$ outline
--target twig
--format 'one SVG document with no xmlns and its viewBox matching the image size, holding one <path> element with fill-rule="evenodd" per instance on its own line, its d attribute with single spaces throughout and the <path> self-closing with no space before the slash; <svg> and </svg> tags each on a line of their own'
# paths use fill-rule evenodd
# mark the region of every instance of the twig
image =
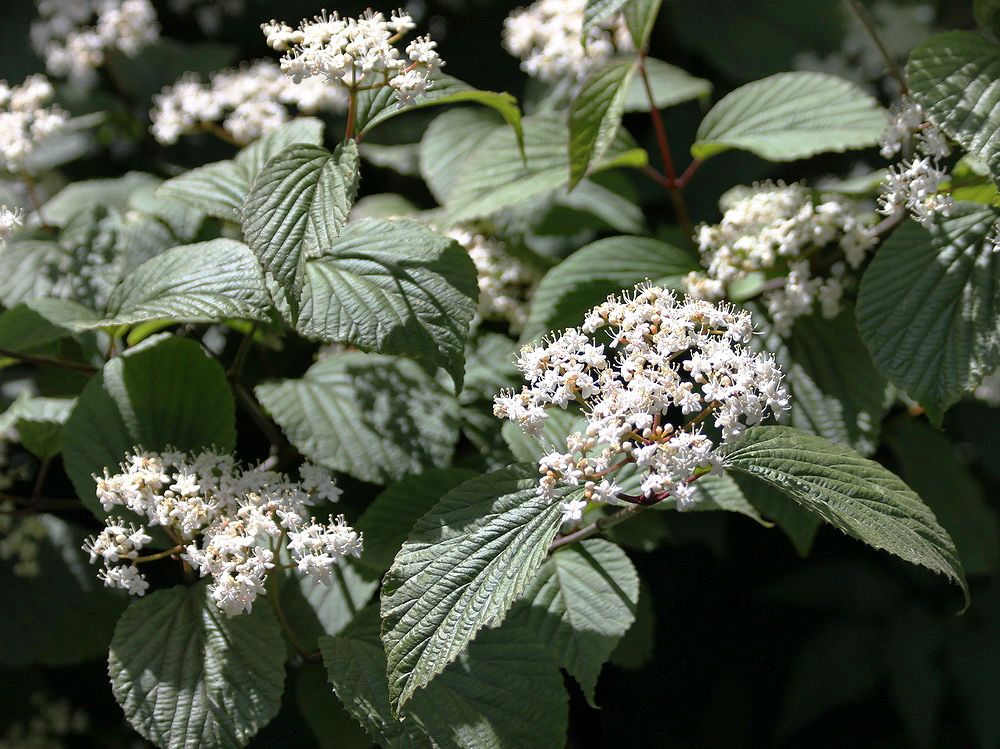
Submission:
<svg viewBox="0 0 1000 749">
<path fill-rule="evenodd" d="M 905 77 L 895 61 L 890 54 L 872 18 L 867 9 L 859 0 L 847 0 L 852 11 L 865 28 L 884 60 L 891 76 L 898 82 L 902 96 L 908 94 L 908 88 Z"/>
<path fill-rule="evenodd" d="M 172 556 L 184 550 L 185 546 L 183 544 L 179 544 L 164 551 L 150 555 L 137 557 L 136 559 L 132 560 L 133 564 L 136 564 L 155 561 Z"/>
<path fill-rule="evenodd" d="M 5 357 L 13 359 L 29 364 L 44 365 L 62 367 L 90 373 L 98 372 L 98 368 L 89 364 L 40 355 L 29 354 L 17 352 L 6 349 L 0 349 L 0 357 Z"/>
<path fill-rule="evenodd" d="M 676 171 L 674 167 L 667 134 L 661 115 L 655 101 L 645 65 L 645 54 L 640 54 L 638 70 L 645 90 L 649 105 L 658 147 L 663 164 L 665 182 L 661 183 L 666 188 L 674 209 L 675 213 L 688 242 L 693 243 L 693 229 L 682 191 L 678 183 Z"/>
</svg>

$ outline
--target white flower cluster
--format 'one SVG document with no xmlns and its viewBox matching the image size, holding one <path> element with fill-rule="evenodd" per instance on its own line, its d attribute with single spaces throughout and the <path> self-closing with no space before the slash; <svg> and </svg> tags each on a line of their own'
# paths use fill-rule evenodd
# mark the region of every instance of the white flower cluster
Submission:
<svg viewBox="0 0 1000 749">
<path fill-rule="evenodd" d="M 711 419 L 722 443 L 732 439 L 770 414 L 778 414 L 789 405 L 782 374 L 771 355 L 752 352 L 746 348 L 754 332 L 750 314 L 731 307 L 688 298 L 680 302 L 669 290 L 641 284 L 634 293 L 615 296 L 588 312 L 580 329 L 570 328 L 536 345 L 523 346 L 516 362 L 527 383 L 520 392 L 503 392 L 494 399 L 494 414 L 518 422 L 528 433 L 536 433 L 547 419 L 547 407 L 580 405 L 587 428 L 568 435 L 564 452 L 558 449 L 539 460 L 539 496 L 552 498 L 560 487 L 582 487 L 582 495 L 563 504 L 564 520 L 579 521 L 587 501 L 606 501 L 616 497 L 649 505 L 672 495 L 683 510 L 696 501 L 691 481 L 718 467 L 714 438 L 702 430 Z M 641 472 L 640 495 L 624 497 L 616 480 L 617 472 L 633 463 Z M 607 334 L 607 343 L 598 343 L 598 331 Z"/>
<path fill-rule="evenodd" d="M 25 722 L 13 722 L 0 739 L 0 749 L 58 749 L 73 741 L 70 737 L 74 735 L 81 736 L 88 728 L 89 722 L 87 714 L 79 708 L 74 708 L 69 701 L 64 699 L 54 700 L 41 693 L 34 693 L 30 700 L 35 713 Z"/>
<path fill-rule="evenodd" d="M 878 211 L 888 217 L 908 212 L 912 218 L 927 227 L 932 225 L 936 216 L 949 216 L 953 203 L 951 195 L 940 192 L 941 184 L 949 178 L 939 161 L 950 154 L 950 150 L 947 139 L 939 127 L 928 118 L 921 106 L 908 97 L 904 97 L 892 106 L 889 126 L 881 138 L 881 153 L 886 159 L 902 154 L 903 160 L 889 168 L 878 201 Z"/>
<path fill-rule="evenodd" d="M 18 207 L 12 209 L 4 205 L 0 205 L 0 248 L 4 247 L 7 241 L 13 234 L 23 223 L 23 210 Z"/>
<path fill-rule="evenodd" d="M 730 285 L 752 273 L 763 272 L 769 276 L 778 272 L 786 278 L 780 287 L 769 289 L 763 296 L 777 331 L 787 335 L 796 317 L 810 314 L 817 299 L 824 317 L 832 318 L 839 314 L 847 267 L 858 268 L 876 241 L 865 206 L 836 195 L 823 195 L 817 203 L 804 184 L 768 183 L 754 184 L 752 189 L 734 193 L 722 202 L 723 218 L 719 224 L 699 226 L 697 239 L 707 273 L 692 272 L 685 279 L 686 291 L 692 296 L 713 301 L 724 298 Z M 809 260 L 825 248 L 833 248 L 843 253 L 844 261 L 833 261 L 828 278 L 813 277 Z"/>
<path fill-rule="evenodd" d="M 278 65 L 272 61 L 262 60 L 236 69 L 229 69 L 214 73 L 208 83 L 203 83 L 196 74 L 188 74 L 153 97 L 154 106 L 150 113 L 151 131 L 158 142 L 169 145 L 177 142 L 179 137 L 217 123 L 239 144 L 246 144 L 276 129 L 291 118 L 288 105 L 294 105 L 299 112 L 309 114 L 321 111 L 343 112 L 348 98 L 343 90 L 326 85 L 317 77 L 294 83 L 282 73 Z"/>
<path fill-rule="evenodd" d="M 984 377 L 979 386 L 977 386 L 974 392 L 975 397 L 993 407 L 1000 407 L 1000 368 L 989 374 Z"/>
<path fill-rule="evenodd" d="M 523 328 L 528 316 L 528 302 L 539 279 L 536 271 L 509 253 L 501 241 L 491 238 L 465 227 L 455 227 L 445 232 L 446 236 L 455 240 L 467 250 L 476 268 L 479 288 L 479 314 L 485 319 L 507 320 L 515 331 Z"/>
<path fill-rule="evenodd" d="M 259 468 L 242 470 L 230 456 L 207 451 L 196 456 L 172 452 L 136 452 L 126 457 L 119 474 L 95 477 L 98 498 L 106 512 L 121 506 L 147 519 L 149 526 L 160 526 L 175 541 L 180 558 L 212 580 L 208 591 L 220 610 L 230 616 L 250 611 L 257 596 L 265 591 L 267 573 L 280 565 L 281 546 L 286 540 L 291 566 L 329 585 L 332 567 L 346 556 L 361 556 L 362 538 L 340 518 L 324 526 L 306 512 L 316 499 L 338 500 L 340 493 L 327 469 L 309 464 L 302 465 L 300 482 L 293 482 L 284 474 Z M 123 588 L 132 594 L 143 595 L 149 586 L 136 564 L 145 561 L 138 553 L 152 540 L 144 529 L 111 516 L 104 531 L 84 544 L 92 563 L 102 559 L 105 567 L 100 576 L 107 586 Z"/>
<path fill-rule="evenodd" d="M 38 18 L 31 24 L 30 35 L 34 48 L 45 60 L 49 74 L 86 81 L 93 77 L 93 71 L 103 64 L 109 51 L 116 49 L 129 57 L 135 57 L 142 48 L 158 39 L 160 29 L 155 9 L 149 0 L 37 0 Z"/>
<path fill-rule="evenodd" d="M 25 161 L 42 141 L 65 127 L 68 120 L 68 114 L 57 106 L 51 104 L 54 94 L 53 86 L 44 75 L 36 74 L 27 77 L 21 85 L 12 87 L 5 81 L 0 81 L 0 169 L 10 172 L 19 172 L 24 169 Z"/>
<path fill-rule="evenodd" d="M 585 38 L 583 28 L 586 0 L 539 0 L 528 7 L 515 10 L 504 21 L 503 46 L 514 56 L 521 58 L 521 69 L 530 76 L 548 82 L 554 82 L 566 79 L 582 80 L 589 73 L 602 65 L 617 53 L 634 51 L 633 40 L 620 14 L 589 30 Z"/>
<path fill-rule="evenodd" d="M 416 38 L 405 48 L 405 59 L 395 45 L 416 26 L 411 16 L 401 10 L 392 13 L 388 19 L 381 13 L 369 10 L 357 18 L 342 18 L 336 13 L 303 20 L 297 30 L 275 19 L 262 25 L 269 47 L 287 53 L 281 60 L 281 68 L 296 82 L 313 77 L 352 91 L 391 87 L 400 106 L 408 104 L 432 85 L 431 76 L 445 64 L 436 53 L 436 43 L 426 36 Z"/>
</svg>

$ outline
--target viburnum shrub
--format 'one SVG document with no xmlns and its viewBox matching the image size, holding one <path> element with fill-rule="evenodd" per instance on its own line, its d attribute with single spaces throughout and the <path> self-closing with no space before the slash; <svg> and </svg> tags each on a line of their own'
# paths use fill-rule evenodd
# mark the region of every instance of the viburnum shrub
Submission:
<svg viewBox="0 0 1000 749">
<path fill-rule="evenodd" d="M 4 49 L 12 73 L 0 85 L 0 395 L 0 552 L 6 624 L 0 625 L 0 672 L 14 707 L 0 711 L 0 746 L 134 745 L 136 733 L 158 747 L 321 746 L 549 747 L 601 745 L 767 745 L 774 741 L 996 746 L 998 530 L 995 502 L 1000 394 L 1000 4 L 984 0 L 960 12 L 938 4 L 547 0 L 512 9 L 501 3 L 414 3 L 406 9 L 321 10 L 297 23 L 276 3 L 121 0 L 25 4 L 24 54 Z M 879 728 L 813 729 L 818 716 L 871 697 Z M 756 686 L 744 655 L 765 643 L 777 685 Z M 796 606 L 831 620 L 803 634 Z M 105 664 L 115 704 L 90 688 Z M 955 590 L 899 562 L 939 573 Z"/>
</svg>

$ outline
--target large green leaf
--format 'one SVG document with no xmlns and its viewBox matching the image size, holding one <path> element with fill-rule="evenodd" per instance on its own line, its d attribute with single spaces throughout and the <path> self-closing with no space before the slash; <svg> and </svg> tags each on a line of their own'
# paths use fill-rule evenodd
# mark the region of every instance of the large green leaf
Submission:
<svg viewBox="0 0 1000 749">
<path fill-rule="evenodd" d="M 802 557 L 808 557 L 822 522 L 820 517 L 804 507 L 774 486 L 743 475 L 728 476 L 732 480 L 740 494 L 762 517 L 771 521 L 785 533 L 797 553 Z M 700 479 L 698 485 L 702 484 L 705 479 Z"/>
<path fill-rule="evenodd" d="M 348 559 L 334 566 L 330 585 L 319 582 L 310 576 L 291 572 L 283 579 L 280 593 L 282 607 L 287 618 L 294 623 L 296 637 L 303 646 L 310 650 L 316 649 L 320 637 L 338 634 L 355 619 L 358 614 L 368 603 L 378 586 L 378 580 L 359 568 L 355 559 Z M 365 553 L 367 554 L 367 538 L 365 538 Z"/>
<path fill-rule="evenodd" d="M 636 72 L 637 67 L 635 59 L 617 59 L 609 62 L 589 75 L 571 103 L 568 116 L 569 128 L 570 187 L 575 186 L 589 172 L 591 165 L 601 159 L 616 137 L 624 110 L 625 99 L 629 84 Z"/>
<path fill-rule="evenodd" d="M 148 450 L 162 450 L 169 446 L 181 450 L 196 450 L 214 447 L 224 452 L 231 450 L 235 442 L 235 418 L 233 398 L 221 364 L 209 357 L 194 340 L 159 335 L 147 340 L 110 361 L 87 383 L 63 429 L 63 461 L 78 495 L 89 509 L 103 518 L 92 474 L 100 474 L 105 467 L 114 472 L 126 453 L 138 446 Z"/>
<path fill-rule="evenodd" d="M 153 320 L 170 320 L 178 322 L 215 322 L 231 319 L 266 320 L 271 306 L 261 269 L 254 255 L 245 244 L 229 239 L 215 240 L 174 248 L 149 260 L 126 277 L 110 297 L 106 318 L 100 325 L 130 325 Z"/>
<path fill-rule="evenodd" d="M 567 699 L 555 661 L 523 628 L 505 627 L 485 632 L 428 687 L 416 693 L 401 712 L 402 719 L 393 716 L 386 677 L 386 655 L 379 640 L 377 612 L 365 611 L 354 624 L 337 638 L 325 638 L 321 645 L 331 684 L 348 709 L 381 746 L 403 749 L 430 746 L 459 749 L 497 749 L 519 747 L 544 749 L 564 743 L 567 718 Z"/>
<path fill-rule="evenodd" d="M 712 83 L 706 79 L 698 78 L 677 67 L 653 58 L 645 58 L 644 63 L 652 94 L 653 101 L 658 110 L 695 99 L 704 99 L 711 93 Z M 650 110 L 649 96 L 640 77 L 633 77 L 628 86 L 624 107 L 625 112 L 644 112 Z"/>
<path fill-rule="evenodd" d="M 625 7 L 624 14 L 626 24 L 636 48 L 644 50 L 648 43 L 661 7 L 662 0 L 629 0 Z"/>
<path fill-rule="evenodd" d="M 61 450 L 61 440 L 62 428 L 76 402 L 71 398 L 29 397 L 25 394 L 16 400 L 3 414 L 3 421 L 9 421 L 16 431 L 19 442 L 34 455 L 42 460 L 54 458 Z"/>
<path fill-rule="evenodd" d="M 857 306 L 858 327 L 877 367 L 891 382 L 925 407 L 933 420 L 939 421 L 943 411 L 1000 364 L 1000 269 L 997 254 L 986 237 L 1000 212 L 972 203 L 956 203 L 949 217 L 939 219 L 929 231 L 913 222 L 905 222 L 880 247 L 862 279 Z"/>
<path fill-rule="evenodd" d="M 524 119 L 525 157 L 522 161 L 514 133 L 503 127 L 490 134 L 474 154 L 464 162 L 454 180 L 445 205 L 447 221 L 457 223 L 491 215 L 502 209 L 521 204 L 566 185 L 569 177 L 568 128 L 562 118 L 553 114 L 539 114 Z M 609 147 L 603 159 L 595 165 L 592 171 L 618 166 L 643 166 L 646 162 L 646 152 L 636 148 L 626 134 L 619 133 L 618 139 Z"/>
<path fill-rule="evenodd" d="M 457 401 L 416 362 L 394 357 L 348 352 L 327 357 L 311 367 L 301 379 L 264 383 L 256 387 L 257 396 L 296 447 L 306 456 L 332 469 L 342 471 L 366 481 L 384 483 L 431 467 L 448 465 L 458 437 Z"/>
<path fill-rule="evenodd" d="M 876 368 L 857 331 L 853 309 L 848 305 L 836 319 L 828 320 L 817 314 L 797 319 L 791 333 L 785 340 L 767 329 L 755 343 L 761 350 L 773 352 L 786 376 L 785 382 L 791 395 L 791 408 L 781 420 L 794 427 L 815 433 L 832 441 L 847 444 L 866 456 L 873 454 L 878 443 L 880 423 L 888 404 L 885 380 Z M 759 328 L 763 327 L 761 318 L 755 316 Z"/>
<path fill-rule="evenodd" d="M 499 624 L 517 597 L 522 593 L 545 558 L 561 518 L 560 502 L 541 499 L 536 494 L 537 468 L 534 464 L 520 464 L 469 480 L 446 494 L 436 506 L 418 521 L 385 578 L 382 593 L 383 640 L 388 661 L 389 693 L 396 711 L 421 687 L 426 685 L 465 649 L 481 628 Z"/>
<path fill-rule="evenodd" d="M 899 461 L 902 476 L 931 508 L 943 526 L 953 538 L 964 567 L 970 575 L 995 573 L 1000 565 L 1000 539 L 996 515 L 984 498 L 982 488 L 945 434 L 934 429 L 924 421 L 902 416 L 891 421 L 887 426 L 884 439 Z"/>
<path fill-rule="evenodd" d="M 379 124 L 402 113 L 431 106 L 465 103 L 475 103 L 494 109 L 511 128 L 512 134 L 518 143 L 522 142 L 522 132 L 521 117 L 516 98 L 509 94 L 478 90 L 459 80 L 447 75 L 437 75 L 429 89 L 416 97 L 413 103 L 400 107 L 397 102 L 393 90 L 387 86 L 363 93 L 359 96 L 356 120 L 357 131 L 363 135 Z"/>
<path fill-rule="evenodd" d="M 839 152 L 876 145 L 886 125 L 886 114 L 874 99 L 854 84 L 830 74 L 811 72 L 776 74 L 736 89 L 717 103 L 702 121 L 691 151 L 695 158 L 704 159 L 731 148 L 746 150 L 771 161 L 791 161 L 830 151 Z"/>
<path fill-rule="evenodd" d="M 445 368 L 460 389 L 463 375 L 465 342 L 478 299 L 476 270 L 466 251 L 457 242 L 433 232 L 414 220 L 366 219 L 346 226 L 339 238 L 318 257 L 311 258 L 305 263 L 306 280 L 299 321 L 299 330 L 309 337 L 355 345 L 367 350 L 414 357 Z"/>
<path fill-rule="evenodd" d="M 347 140 L 332 153 L 320 146 L 293 144 L 280 151 L 264 164 L 253 181 L 243 205 L 242 224 L 245 239 L 266 272 L 270 274 L 285 291 L 291 302 L 297 300 L 303 282 L 305 258 L 322 254 L 333 246 L 345 223 L 356 196 L 359 179 L 359 158 L 355 141 Z"/>
<path fill-rule="evenodd" d="M 372 749 L 372 740 L 347 710 L 332 691 L 328 681 L 326 668 L 320 663 L 304 664 L 295 675 L 295 690 L 299 712 L 312 731 L 319 749 Z"/>
<path fill-rule="evenodd" d="M 265 163 L 283 149 L 292 144 L 309 144 L 318 145 L 322 143 L 323 123 L 315 118 L 297 118 L 249 145 L 238 154 L 235 159 L 217 162 L 193 169 L 164 182 L 156 191 L 157 195 L 167 197 L 192 206 L 211 216 L 232 222 L 240 222 L 243 204 L 254 180 Z"/>
<path fill-rule="evenodd" d="M 410 531 L 418 519 L 432 508 L 447 492 L 476 475 L 474 471 L 463 468 L 441 468 L 428 470 L 405 478 L 390 485 L 378 495 L 354 524 L 355 529 L 364 534 L 364 553 L 358 562 L 362 566 L 379 574 L 388 569 Z"/>
<path fill-rule="evenodd" d="M 522 335 L 522 341 L 532 340 L 551 330 L 580 325 L 586 310 L 604 301 L 607 296 L 648 279 L 656 283 L 676 286 L 687 272 L 697 269 L 697 264 L 690 253 L 658 240 L 644 237 L 620 236 L 599 240 L 578 250 L 544 276 L 533 297 L 528 320 Z"/>
<path fill-rule="evenodd" d="M 425 131 L 420 143 L 419 152 L 420 174 L 439 203 L 444 204 L 462 164 L 477 150 L 498 127 L 498 117 L 485 109 L 462 108 L 445 112 L 432 121 Z"/>
<path fill-rule="evenodd" d="M 520 623 L 533 632 L 558 661 L 580 684 L 589 702 L 594 703 L 594 691 L 601 668 L 634 621 L 639 593 L 639 580 L 632 563 L 620 547 L 602 539 L 588 539 L 579 544 L 562 548 L 547 559 L 509 616 L 511 622 Z"/>
<path fill-rule="evenodd" d="M 159 183 L 159 179 L 153 175 L 140 172 L 129 172 L 121 177 L 109 179 L 82 180 L 69 184 L 44 203 L 42 211 L 47 224 L 61 228 L 67 225 L 72 218 L 83 211 L 99 207 L 121 209 L 128 207 L 130 197 L 135 193 L 154 187 Z"/>
<path fill-rule="evenodd" d="M 42 531 L 37 550 L 38 576 L 27 577 L 18 573 L 12 560 L 0 561 L 0 596 L 6 612 L 0 623 L 0 663 L 7 667 L 22 668 L 29 665 L 65 666 L 102 657 L 106 651 L 117 619 L 126 606 L 125 596 L 102 587 L 80 548 L 88 532 L 50 515 L 27 517 L 20 521 L 37 525 Z"/>
<path fill-rule="evenodd" d="M 922 106 L 929 117 L 967 150 L 986 161 L 995 180 L 1000 179 L 1000 94 L 996 84 L 1000 71 L 1000 46 L 977 33 L 968 31 L 950 31 L 932 37 L 913 50 L 907 65 L 906 76 L 914 99 Z"/>
<path fill-rule="evenodd" d="M 200 746 L 243 747 L 279 710 L 283 688 L 285 651 L 280 628 L 270 608 L 259 601 L 250 614 L 227 618 L 206 595 L 207 584 L 203 581 L 191 587 L 178 586 L 153 593 L 133 602 L 119 621 L 110 648 L 108 666 L 112 689 L 128 720 L 143 736 L 164 749 L 177 749 Z"/>
<path fill-rule="evenodd" d="M 0 313 L 0 348 L 10 351 L 20 352 L 33 350 L 77 333 L 81 327 L 88 327 L 101 319 L 99 314 L 71 300 L 48 298 L 35 298 L 26 301 Z"/>
<path fill-rule="evenodd" d="M 968 591 L 964 572 L 949 534 L 939 525 L 933 513 L 903 481 L 880 465 L 845 446 L 833 444 L 822 438 L 793 428 L 780 426 L 760 426 L 748 429 L 741 438 L 722 447 L 719 452 L 727 468 L 748 475 L 782 490 L 801 505 L 844 532 L 876 548 L 885 550 L 905 560 L 944 575 L 959 584 L 968 602 Z"/>
</svg>

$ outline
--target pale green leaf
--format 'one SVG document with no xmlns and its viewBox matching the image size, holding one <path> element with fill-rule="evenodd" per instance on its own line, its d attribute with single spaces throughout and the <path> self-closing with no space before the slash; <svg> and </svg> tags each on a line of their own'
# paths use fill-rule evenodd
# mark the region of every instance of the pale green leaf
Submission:
<svg viewBox="0 0 1000 749">
<path fill-rule="evenodd" d="M 235 443 L 235 408 L 232 394 L 221 365 L 213 359 L 193 340 L 161 335 L 147 340 L 110 361 L 87 383 L 63 429 L 63 458 L 66 471 L 84 505 L 101 518 L 105 516 L 96 497 L 96 489 L 92 474 L 100 475 L 105 467 L 114 473 L 127 453 L 137 446 L 150 450 L 164 450 L 167 446 L 182 450 L 197 450 L 214 447 L 224 452 L 230 451 Z"/>
<path fill-rule="evenodd" d="M 495 114 L 486 110 L 469 108 L 460 108 L 443 113 L 432 121 L 426 130 L 420 144 L 419 157 L 420 173 L 432 193 L 440 204 L 445 204 L 460 167 L 487 139 L 497 128 L 499 121 Z"/>
<path fill-rule="evenodd" d="M 588 539 L 579 544 L 564 547 L 549 557 L 510 614 L 510 622 L 524 624 L 579 683 L 589 702 L 594 705 L 594 691 L 601 668 L 634 621 L 639 592 L 639 580 L 632 563 L 619 546 L 602 539 Z"/>
<path fill-rule="evenodd" d="M 244 747 L 260 728 L 277 715 L 283 690 L 285 650 L 279 625 L 269 606 L 259 600 L 250 614 L 227 618 L 206 595 L 206 581 L 190 587 L 178 586 L 152 593 L 133 602 L 119 621 L 111 644 L 108 666 L 112 689 L 128 720 L 140 734 L 164 749 L 185 749 L 198 746 Z"/>
<path fill-rule="evenodd" d="M 813 72 L 778 73 L 736 89 L 717 103 L 702 121 L 690 151 L 695 158 L 704 159 L 731 148 L 749 151 L 765 159 L 782 162 L 805 158 L 826 152 L 838 152 L 871 146 L 877 143 L 887 123 L 886 114 L 874 99 L 855 84 L 829 74 Z"/>
<path fill-rule="evenodd" d="M 648 43 L 661 7 L 662 0 L 630 0 L 625 6 L 624 14 L 627 27 L 632 37 L 636 49 L 645 49 Z"/>
<path fill-rule="evenodd" d="M 576 185 L 590 170 L 590 166 L 601 159 L 616 137 L 624 109 L 625 96 L 630 82 L 636 73 L 636 61 L 632 59 L 613 60 L 590 74 L 585 80 L 571 103 L 568 116 L 569 136 L 570 187 Z"/>
<path fill-rule="evenodd" d="M 644 62 L 653 100 L 657 109 L 662 109 L 695 99 L 706 99 L 712 91 L 712 82 L 691 75 L 682 69 L 654 58 L 646 58 Z M 624 105 L 624 112 L 645 112 L 650 110 L 649 97 L 640 77 L 636 75 L 629 83 Z"/>
<path fill-rule="evenodd" d="M 986 238 L 999 212 L 973 203 L 957 203 L 948 217 L 939 219 L 930 231 L 913 222 L 905 222 L 882 244 L 862 278 L 857 307 L 858 326 L 863 340 L 881 373 L 925 408 L 933 420 L 939 421 L 943 412 L 1000 364 L 1000 257 Z"/>
<path fill-rule="evenodd" d="M 699 267 L 690 253 L 655 239 L 643 237 L 621 236 L 599 240 L 578 250 L 544 276 L 533 297 L 528 320 L 522 335 L 522 341 L 531 341 L 550 331 L 580 324 L 587 310 L 605 300 L 607 296 L 646 280 L 677 287 L 683 275 Z"/>
<path fill-rule="evenodd" d="M 280 591 L 282 607 L 289 621 L 294 622 L 296 637 L 308 650 L 314 650 L 320 637 L 338 634 L 348 626 L 368 603 L 378 587 L 378 580 L 359 568 L 357 559 L 349 558 L 333 566 L 330 585 L 318 581 L 308 575 L 302 575 L 293 570 L 283 579 Z M 364 554 L 368 553 L 368 536 L 364 540 Z"/>
<path fill-rule="evenodd" d="M 305 263 L 306 281 L 298 325 L 300 331 L 309 337 L 358 346 L 366 350 L 414 357 L 445 368 L 451 375 L 457 387 L 461 388 L 466 340 L 478 298 L 477 276 L 467 252 L 451 239 L 435 233 L 416 221 L 367 219 L 347 225 L 334 243 Z"/>
<path fill-rule="evenodd" d="M 968 603 L 968 589 L 962 567 L 949 534 L 939 525 L 933 513 L 903 481 L 880 465 L 843 446 L 797 429 L 779 426 L 750 427 L 737 441 L 722 446 L 719 452 L 727 468 L 750 476 L 780 489 L 801 505 L 844 532 L 878 549 L 882 549 L 904 560 L 944 575 L 960 585 Z"/>
<path fill-rule="evenodd" d="M 561 518 L 560 502 L 537 497 L 537 467 L 533 464 L 520 464 L 472 479 L 452 490 L 417 523 L 384 580 L 382 594 L 383 639 L 388 663 L 389 689 L 392 706 L 397 710 L 460 654 L 482 628 L 499 624 L 544 560 Z"/>
<path fill-rule="evenodd" d="M 10 351 L 20 352 L 33 350 L 63 338 L 71 336 L 100 319 L 100 315 L 77 303 L 69 300 L 46 298 L 35 298 L 26 301 L 0 314 L 0 348 Z"/>
<path fill-rule="evenodd" d="M 169 320 L 177 322 L 215 322 L 231 319 L 266 320 L 271 306 L 265 287 L 264 277 L 256 258 L 246 245 L 230 239 L 217 239 L 212 241 L 178 247 L 152 258 L 126 277 L 110 297 L 106 318 L 99 325 L 132 325 L 153 320 Z"/>
<path fill-rule="evenodd" d="M 584 10 L 584 15 L 583 28 L 585 35 L 588 30 L 594 27 L 598 27 L 602 24 L 621 12 L 622 8 L 628 4 L 631 0 L 587 0 Z"/>
<path fill-rule="evenodd" d="M 383 483 L 432 467 L 442 467 L 450 461 L 458 435 L 457 401 L 417 363 L 401 358 L 349 352 L 327 357 L 311 367 L 301 379 L 264 383 L 256 387 L 257 396 L 297 449 L 316 462 L 367 481 Z"/>
<path fill-rule="evenodd" d="M 931 119 L 968 151 L 986 161 L 995 181 L 1000 179 L 1000 94 L 996 82 L 1000 74 L 1000 46 L 977 33 L 969 31 L 950 31 L 932 37 L 912 51 L 905 74 L 913 97 Z"/>
<path fill-rule="evenodd" d="M 157 189 L 156 194 L 188 205 L 210 216 L 231 222 L 239 222 L 244 199 L 250 187 L 250 182 L 233 161 L 226 160 L 209 164 L 189 170 L 178 176 L 165 181 Z"/>
<path fill-rule="evenodd" d="M 324 124 L 321 120 L 310 117 L 300 117 L 292 120 L 255 141 L 240 151 L 234 159 L 235 164 L 246 179 L 248 184 L 252 184 L 266 163 L 286 148 L 294 144 L 322 145 L 323 141 Z"/>
</svg>

